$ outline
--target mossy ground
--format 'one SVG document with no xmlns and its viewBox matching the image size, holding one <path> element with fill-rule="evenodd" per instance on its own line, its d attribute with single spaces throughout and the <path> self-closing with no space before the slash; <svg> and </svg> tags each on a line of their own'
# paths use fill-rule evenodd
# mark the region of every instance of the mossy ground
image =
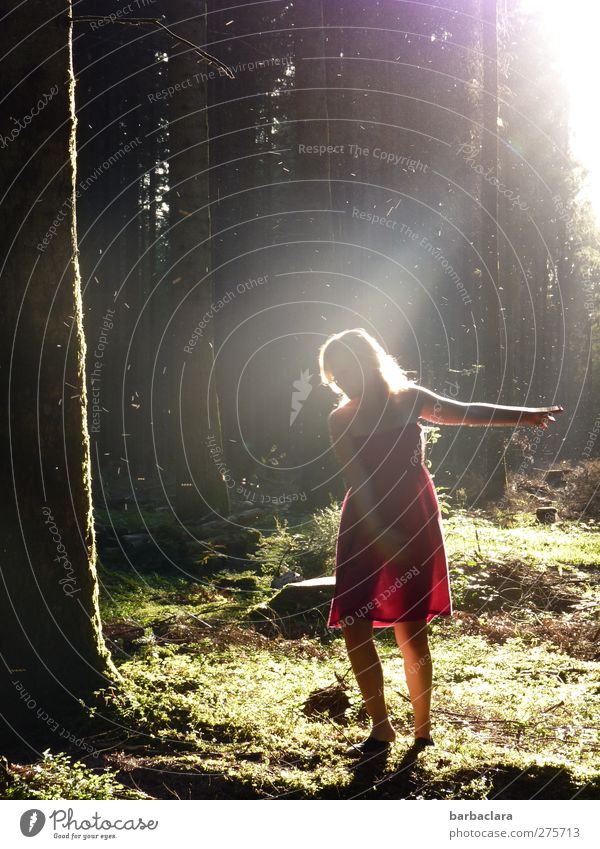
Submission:
<svg viewBox="0 0 600 849">
<path fill-rule="evenodd" d="M 399 737 L 388 758 L 356 766 L 342 755 L 347 745 L 367 735 L 369 726 L 339 632 L 292 639 L 261 634 L 248 625 L 247 610 L 270 596 L 269 579 L 257 573 L 214 574 L 202 582 L 167 574 L 138 577 L 119 571 L 101 569 L 103 618 L 109 640 L 126 620 L 140 629 L 128 644 L 116 637 L 111 647 L 125 684 L 101 693 L 87 728 L 88 740 L 99 753 L 97 757 L 72 751 L 31 764 L 4 764 L 2 781 L 5 798 L 389 798 L 434 799 L 597 798 L 600 792 L 598 601 L 600 596 L 600 535 L 594 523 L 564 522 L 557 526 L 540 526 L 527 512 L 512 518 L 509 528 L 459 510 L 444 519 L 456 613 L 451 619 L 435 620 L 430 627 L 434 666 L 433 735 L 436 743 L 411 764 L 404 756 L 411 738 L 411 713 L 401 660 L 390 629 L 377 631 L 377 643 L 385 670 L 387 700 Z"/>
</svg>

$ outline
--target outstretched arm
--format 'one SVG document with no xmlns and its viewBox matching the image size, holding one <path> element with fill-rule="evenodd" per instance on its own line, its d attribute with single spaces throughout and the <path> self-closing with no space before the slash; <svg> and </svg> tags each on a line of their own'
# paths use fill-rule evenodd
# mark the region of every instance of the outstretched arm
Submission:
<svg viewBox="0 0 600 849">
<path fill-rule="evenodd" d="M 416 408 L 420 417 L 437 424 L 476 426 L 513 426 L 522 425 L 547 427 L 549 421 L 555 421 L 554 414 L 563 412 L 563 407 L 559 406 L 537 408 L 529 407 L 515 407 L 484 403 L 467 403 L 451 400 L 423 387 L 417 387 Z"/>
</svg>

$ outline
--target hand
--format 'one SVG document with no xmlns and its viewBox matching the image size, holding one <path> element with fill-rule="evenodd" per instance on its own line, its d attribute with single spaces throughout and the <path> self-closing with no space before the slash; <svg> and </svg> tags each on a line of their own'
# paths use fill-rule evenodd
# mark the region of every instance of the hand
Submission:
<svg viewBox="0 0 600 849">
<path fill-rule="evenodd" d="M 536 427 L 540 427 L 544 429 L 548 427 L 550 421 L 555 421 L 554 413 L 558 414 L 563 412 L 564 410 L 562 406 L 555 406 L 553 407 L 539 408 L 529 411 L 521 416 L 521 420 L 520 423 Z"/>
</svg>

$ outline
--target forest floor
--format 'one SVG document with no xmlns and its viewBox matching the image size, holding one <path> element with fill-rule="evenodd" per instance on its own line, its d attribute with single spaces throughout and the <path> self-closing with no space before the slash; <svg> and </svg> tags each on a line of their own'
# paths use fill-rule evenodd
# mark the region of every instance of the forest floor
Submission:
<svg viewBox="0 0 600 849">
<path fill-rule="evenodd" d="M 124 684 L 102 692 L 80 734 L 93 753 L 56 741 L 37 761 L 0 764 L 0 784 L 5 798 L 111 798 L 172 799 L 230 798 L 585 799 L 600 796 L 600 658 L 598 612 L 600 601 L 600 524 L 592 520 L 539 525 L 532 513 L 517 514 L 504 528 L 482 515 L 456 510 L 444 519 L 455 610 L 452 618 L 433 620 L 430 629 L 434 676 L 432 736 L 436 742 L 415 760 L 405 756 L 412 737 L 411 713 L 400 655 L 389 628 L 377 632 L 377 643 L 384 667 L 388 705 L 398 736 L 389 756 L 357 765 L 342 754 L 349 743 L 363 739 L 370 728 L 339 632 L 321 628 L 293 639 L 254 629 L 247 612 L 273 595 L 269 576 L 219 572 L 203 580 L 174 574 L 146 573 L 142 580 L 123 569 L 100 567 L 101 607 L 105 631 Z"/>
</svg>

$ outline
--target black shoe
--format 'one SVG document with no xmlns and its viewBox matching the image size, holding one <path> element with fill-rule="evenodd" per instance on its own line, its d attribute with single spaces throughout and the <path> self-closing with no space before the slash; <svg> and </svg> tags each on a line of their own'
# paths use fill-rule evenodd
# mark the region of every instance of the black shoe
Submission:
<svg viewBox="0 0 600 849">
<path fill-rule="evenodd" d="M 374 755 L 383 753 L 388 751 L 392 742 L 379 740 L 371 736 L 364 740 L 347 748 L 345 754 L 348 756 L 353 756 L 355 757 L 370 754 Z"/>
<path fill-rule="evenodd" d="M 399 772 L 412 768 L 417 762 L 421 753 L 426 747 L 434 745 L 434 741 L 428 737 L 415 737 L 412 743 L 405 752 L 398 767 Z"/>
<path fill-rule="evenodd" d="M 428 746 L 433 746 L 434 742 L 432 738 L 426 737 L 416 736 L 411 748 L 415 749 L 419 750 Z"/>
</svg>

